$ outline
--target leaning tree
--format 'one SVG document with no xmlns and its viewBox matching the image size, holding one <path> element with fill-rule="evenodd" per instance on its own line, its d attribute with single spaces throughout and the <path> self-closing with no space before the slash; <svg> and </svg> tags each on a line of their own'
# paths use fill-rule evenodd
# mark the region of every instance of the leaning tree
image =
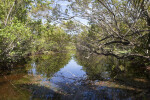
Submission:
<svg viewBox="0 0 150 100">
<path fill-rule="evenodd" d="M 89 21 L 88 30 L 84 31 L 80 34 L 78 36 L 77 41 L 77 46 L 81 48 L 85 49 L 93 53 L 116 56 L 118 58 L 122 58 L 131 56 L 135 56 L 147 58 L 149 59 L 150 57 L 150 5 L 150 1 L 148 0 L 66 0 L 64 1 L 68 1 L 65 12 L 61 11 L 59 15 L 60 18 L 64 17 L 64 19 L 71 19 L 77 17 L 88 20 Z"/>
</svg>

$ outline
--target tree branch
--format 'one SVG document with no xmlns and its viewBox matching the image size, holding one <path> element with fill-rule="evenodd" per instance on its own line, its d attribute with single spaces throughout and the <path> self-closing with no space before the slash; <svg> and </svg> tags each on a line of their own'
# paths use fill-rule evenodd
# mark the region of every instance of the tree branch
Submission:
<svg viewBox="0 0 150 100">
<path fill-rule="evenodd" d="M 6 27 L 8 20 L 8 19 L 10 15 L 15 4 L 15 0 L 14 2 L 8 13 L 8 14 L 4 23 Z"/>
</svg>

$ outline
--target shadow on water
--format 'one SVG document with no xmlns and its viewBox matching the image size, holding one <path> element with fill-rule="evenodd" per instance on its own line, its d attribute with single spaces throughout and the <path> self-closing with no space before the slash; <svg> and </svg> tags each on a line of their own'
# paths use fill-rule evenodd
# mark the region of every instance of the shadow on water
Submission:
<svg viewBox="0 0 150 100">
<path fill-rule="evenodd" d="M 123 100 L 121 99 L 128 100 L 134 100 L 134 98 L 132 97 L 136 92 L 132 90 L 123 89 L 115 88 L 110 88 L 103 86 L 97 87 L 97 85 L 95 90 L 94 88 L 96 87 L 94 86 L 91 87 L 83 85 L 78 86 L 74 86 L 74 84 L 68 84 L 70 85 L 62 84 L 61 85 L 63 90 L 67 90 L 67 92 L 62 91 L 56 92 L 53 90 L 49 88 L 44 86 L 40 86 L 33 84 L 21 84 L 23 85 L 19 85 L 22 89 L 24 88 L 31 92 L 32 95 L 30 97 L 31 100 L 39 100 L 37 99 L 44 100 L 76 100 Z"/>
<path fill-rule="evenodd" d="M 148 100 L 149 97 L 150 99 L 150 73 L 147 69 L 146 71 L 146 66 L 144 62 L 141 62 L 144 60 L 138 59 L 130 61 L 126 59 L 117 59 L 113 57 L 107 56 L 97 55 L 93 54 L 89 56 L 90 55 L 86 52 L 82 51 L 77 51 L 75 56 L 76 60 L 76 61 L 79 65 L 83 66 L 83 69 L 86 73 L 89 80 L 97 80 L 96 84 L 100 85 L 101 86 L 111 87 L 111 83 L 115 83 L 115 85 L 119 85 L 116 87 L 123 89 L 121 88 L 126 88 L 130 90 L 134 90 L 136 92 L 139 92 L 139 94 L 137 93 L 138 97 L 134 96 L 132 97 L 136 98 L 140 97 L 139 98 Z M 114 87 L 113 85 L 112 87 Z"/>
<path fill-rule="evenodd" d="M 144 65 L 139 63 L 135 63 L 125 60 L 117 60 L 117 58 L 94 55 L 94 54 L 89 56 L 88 53 L 81 51 L 77 51 L 74 55 L 67 53 L 60 53 L 49 55 L 44 55 L 31 57 L 27 62 L 26 67 L 21 68 L 13 70 L 8 74 L 4 75 L 0 77 L 0 100 L 21 100 L 19 99 L 26 100 L 148 100 L 150 97 L 150 84 L 149 77 L 150 73 L 144 69 Z"/>
</svg>

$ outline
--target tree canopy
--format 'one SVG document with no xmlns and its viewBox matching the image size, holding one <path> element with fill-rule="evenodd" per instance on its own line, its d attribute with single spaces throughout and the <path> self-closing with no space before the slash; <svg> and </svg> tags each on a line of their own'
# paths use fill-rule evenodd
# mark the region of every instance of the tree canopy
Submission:
<svg viewBox="0 0 150 100">
<path fill-rule="evenodd" d="M 149 59 L 150 57 L 150 23 L 150 4 L 149 0 L 133 0 L 135 1 L 129 0 L 78 0 L 66 0 L 71 3 L 67 6 L 72 9 L 73 14 L 71 17 L 67 17 L 69 18 L 78 17 L 83 18 L 88 20 L 89 22 L 88 30 L 84 30 L 81 34 L 78 35 L 78 47 L 84 46 L 83 47 L 87 50 L 94 53 L 108 55 L 112 55 L 118 58 L 123 58 L 131 56 L 136 56 L 145 58 Z"/>
<path fill-rule="evenodd" d="M 43 53 L 51 51 L 58 51 L 65 50 L 70 40 L 70 35 L 65 32 L 60 26 L 51 24 L 48 20 L 47 22 L 46 16 L 51 16 L 46 14 L 46 12 L 49 12 L 53 10 L 52 7 L 53 1 L 47 0 L 1 0 L 0 3 L 0 10 L 1 8 L 0 15 L 0 55 L 1 59 L 0 62 L 3 63 L 9 63 L 16 62 L 21 59 L 28 55 L 29 55 L 37 53 Z M 44 20 L 46 21 L 44 23 L 43 19 Z"/>
<path fill-rule="evenodd" d="M 149 0 L 94 0 L 59 0 L 55 1 L 51 0 L 1 0 L 0 3 L 0 40 L 0 55 L 2 58 L 0 62 L 5 62 L 9 59 L 10 62 L 21 58 L 27 55 L 35 53 L 41 53 L 51 51 L 60 51 L 66 49 L 71 40 L 72 39 L 78 49 L 83 49 L 91 53 L 101 54 L 106 55 L 110 55 L 114 56 L 118 58 L 139 57 L 150 59 L 150 4 Z M 89 23 L 84 25 L 82 19 L 84 19 Z M 75 35 L 70 35 L 71 32 L 76 33 Z M 62 2 L 66 3 L 65 6 L 61 4 Z"/>
</svg>

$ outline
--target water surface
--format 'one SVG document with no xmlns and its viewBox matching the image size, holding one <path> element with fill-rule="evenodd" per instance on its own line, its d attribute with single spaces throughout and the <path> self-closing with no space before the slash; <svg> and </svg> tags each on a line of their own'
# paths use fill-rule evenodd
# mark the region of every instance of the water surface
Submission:
<svg viewBox="0 0 150 100">
<path fill-rule="evenodd" d="M 120 60 L 110 57 L 99 56 L 95 55 L 91 55 L 90 57 L 82 52 L 76 52 L 75 54 L 63 53 L 59 53 L 51 55 L 44 55 L 31 57 L 30 60 L 27 60 L 28 63 L 25 65 L 9 72 L 9 74 L 3 74 L 0 78 L 0 100 L 19 100 L 21 99 L 26 100 L 134 100 L 141 99 L 148 100 L 150 95 L 149 94 L 149 72 L 144 69 L 138 70 L 134 67 L 130 67 L 131 63 Z"/>
</svg>

